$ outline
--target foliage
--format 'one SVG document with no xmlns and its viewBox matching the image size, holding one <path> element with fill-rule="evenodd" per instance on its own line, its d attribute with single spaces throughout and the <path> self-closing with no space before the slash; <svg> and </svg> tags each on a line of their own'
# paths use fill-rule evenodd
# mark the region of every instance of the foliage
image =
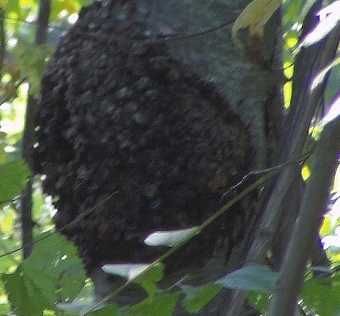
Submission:
<svg viewBox="0 0 340 316">
<path fill-rule="evenodd" d="M 17 199 L 30 174 L 29 167 L 19 158 L 23 125 L 24 105 L 26 98 L 28 81 L 32 93 L 38 97 L 41 74 L 59 36 L 70 25 L 71 17 L 78 12 L 81 6 L 89 4 L 92 0 L 72 0 L 54 1 L 50 19 L 49 41 L 46 45 L 37 47 L 33 42 L 35 24 L 30 22 L 36 18 L 39 0 L 12 0 L 0 2 L 0 6 L 5 9 L 6 18 L 2 22 L 5 26 L 5 41 L 7 48 L 3 58 L 0 62 L 2 67 L 0 91 L 1 106 L 0 115 L 3 127 L 12 126 L 0 132 L 0 249 L 1 253 L 0 268 L 2 283 L 0 287 L 0 314 L 7 314 L 11 310 L 20 315 L 42 315 L 47 313 L 59 315 L 63 309 L 67 315 L 87 314 L 92 315 L 171 315 L 178 303 L 190 314 L 195 314 L 220 292 L 222 288 L 247 290 L 250 302 L 262 312 L 266 311 L 269 298 L 277 279 L 277 273 L 264 266 L 250 266 L 233 272 L 221 278 L 215 283 L 209 283 L 194 287 L 180 282 L 165 290 L 158 289 L 157 285 L 163 276 L 163 267 L 160 263 L 154 265 L 144 274 L 126 282 L 126 287 L 132 282 L 139 284 L 146 292 L 148 297 L 136 305 L 120 308 L 113 304 L 98 306 L 91 301 L 91 291 L 75 299 L 86 282 L 85 271 L 73 245 L 60 235 L 45 231 L 51 229 L 51 208 L 40 191 L 38 180 L 33 195 L 36 234 L 34 249 L 30 257 L 22 261 L 18 252 L 10 252 L 20 246 L 18 229 L 19 221 Z M 340 274 L 338 266 L 340 246 L 332 244 L 328 249 L 328 254 L 333 262 L 332 269 L 323 275 L 312 277 L 308 273 L 301 294 L 301 308 L 314 312 L 322 316 L 332 316 L 340 313 Z M 285 32 L 283 53 L 285 74 L 289 80 L 294 76 L 294 58 L 299 47 L 297 45 L 302 23 L 309 8 L 315 1 L 287 0 L 283 2 L 283 25 Z M 327 214 L 320 233 L 324 238 L 336 236 L 340 221 L 339 214 Z M 323 29 L 321 25 L 305 39 L 303 45 L 310 45 L 322 38 L 330 31 L 330 21 L 335 12 L 330 6 L 324 22 L 329 27 Z M 334 62 L 333 74 L 330 79 L 326 93 L 326 101 L 330 102 L 338 92 L 339 69 Z M 285 100 L 288 108 L 291 94 L 291 80 L 285 84 Z M 261 28 L 251 24 L 251 17 L 237 26 L 250 25 L 255 33 L 262 35 Z M 264 22 L 263 17 L 257 14 L 257 24 L 263 26 Z M 270 1 L 275 8 L 279 1 Z M 175 247 L 180 240 L 170 244 Z M 256 12 L 263 10 L 258 7 Z"/>
<path fill-rule="evenodd" d="M 12 308 L 17 314 L 24 315 L 29 310 L 32 315 L 42 315 L 45 308 L 53 310 L 57 301 L 72 301 L 77 295 L 84 285 L 85 277 L 85 271 L 81 259 L 77 257 L 75 246 L 66 240 L 66 238 L 55 233 L 43 233 L 36 238 L 36 243 L 32 253 L 29 257 L 21 262 L 13 273 L 2 274 L 2 277 Z"/>
<path fill-rule="evenodd" d="M 276 272 L 272 272 L 268 267 L 264 266 L 257 265 L 253 265 L 235 271 L 228 274 L 222 278 L 217 281 L 217 283 L 222 285 L 223 287 L 231 289 L 249 290 L 256 291 L 269 294 L 274 290 L 274 286 L 278 279 L 278 275 Z"/>
<path fill-rule="evenodd" d="M 17 43 L 12 50 L 13 57 L 16 59 L 17 64 L 21 71 L 22 75 L 27 77 L 27 80 L 30 86 L 30 93 L 38 98 L 40 91 L 40 83 L 42 74 L 45 68 L 46 62 L 52 51 L 49 47 L 41 45 L 37 46 L 29 42 L 24 39 L 18 39 Z"/>
<path fill-rule="evenodd" d="M 56 309 L 54 305 L 57 300 L 72 300 L 78 293 L 83 286 L 85 274 L 81 261 L 77 256 L 75 247 L 66 241 L 64 237 L 54 234 L 48 237 L 42 232 L 52 228 L 51 219 L 51 207 L 47 200 L 42 195 L 38 180 L 34 186 L 33 198 L 34 232 L 36 236 L 36 245 L 32 254 L 28 259 L 20 262 L 19 207 L 18 198 L 30 175 L 30 170 L 21 157 L 21 141 L 24 122 L 25 106 L 27 91 L 27 83 L 30 83 L 30 92 L 37 96 L 39 95 L 41 75 L 58 39 L 62 32 L 67 30 L 69 23 L 68 18 L 73 14 L 77 13 L 83 4 L 88 4 L 93 1 L 70 0 L 60 1 L 53 1 L 53 8 L 50 20 L 49 41 L 43 46 L 34 45 L 35 22 L 39 1 L 33 0 L 13 0 L 9 1 L 1 1 L 0 5 L 4 10 L 4 18 L 0 20 L 4 31 L 1 35 L 3 44 L 0 49 L 1 78 L 0 87 L 0 117 L 1 121 L 0 144 L 0 217 L 0 273 L 2 274 L 0 286 L 0 314 L 6 314 L 12 309 L 23 315 L 29 310 L 31 315 L 41 315 L 45 309 Z M 12 302 L 10 307 L 8 299 Z M 63 10 L 64 14 L 60 15 Z"/>
<path fill-rule="evenodd" d="M 244 29 L 249 26 L 250 36 L 255 37 L 262 38 L 264 34 L 264 27 L 274 12 L 279 8 L 281 4 L 281 0 L 254 0 L 246 7 L 234 23 L 233 25 L 232 32 L 233 38 L 237 41 L 236 34 L 240 29 Z"/>
<path fill-rule="evenodd" d="M 25 162 L 20 159 L 16 159 L 6 163 L 0 164 L 0 203 L 3 203 L 9 201 L 16 195 L 20 194 L 23 187 L 30 174 L 29 169 Z"/>
</svg>

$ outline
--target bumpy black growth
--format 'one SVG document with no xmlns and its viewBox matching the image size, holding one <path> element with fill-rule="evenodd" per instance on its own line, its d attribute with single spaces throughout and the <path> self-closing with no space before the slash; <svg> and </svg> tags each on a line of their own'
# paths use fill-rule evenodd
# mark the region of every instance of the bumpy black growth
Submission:
<svg viewBox="0 0 340 316">
<path fill-rule="evenodd" d="M 152 43 L 157 36 L 144 27 L 148 11 L 131 1 L 122 3 L 103 1 L 83 10 L 77 23 L 61 41 L 42 81 L 42 97 L 36 113 L 37 138 L 38 146 L 35 150 L 36 171 L 45 174 L 44 191 L 59 198 L 55 204 L 58 210 L 55 220 L 57 227 L 77 244 L 88 269 L 104 262 L 139 261 L 153 259 L 158 253 L 141 244 L 143 237 L 153 230 L 184 228 L 199 224 L 220 208 L 223 193 L 249 171 L 252 152 L 246 128 L 236 116 L 229 112 L 227 103 L 219 98 L 213 87 L 201 80 L 187 68 L 168 57 L 166 43 L 159 41 Z M 244 212 L 240 204 L 216 223 L 214 229 L 204 234 L 200 243 L 193 243 L 188 249 L 202 257 L 213 249 L 211 242 L 216 240 L 219 234 L 231 234 L 237 217 Z M 76 222 L 71 228 L 63 230 L 64 226 L 70 223 L 93 207 L 93 211 Z"/>
</svg>

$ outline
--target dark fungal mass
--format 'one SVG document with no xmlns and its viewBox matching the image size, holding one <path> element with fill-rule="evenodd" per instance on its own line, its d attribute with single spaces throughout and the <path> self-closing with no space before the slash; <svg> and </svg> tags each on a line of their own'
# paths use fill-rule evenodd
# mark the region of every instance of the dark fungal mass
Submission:
<svg viewBox="0 0 340 316">
<path fill-rule="evenodd" d="M 58 228 L 78 245 L 81 256 L 89 270 L 105 262 L 149 261 L 159 255 L 159 249 L 152 249 L 143 245 L 142 240 L 150 232 L 161 229 L 178 229 L 200 224 L 223 205 L 223 193 L 237 182 L 250 170 L 253 154 L 246 128 L 237 116 L 231 113 L 225 100 L 219 97 L 212 85 L 199 78 L 186 67 L 168 56 L 166 42 L 151 43 L 158 36 L 143 26 L 148 12 L 135 1 L 101 1 L 83 10 L 77 23 L 61 41 L 43 77 L 41 100 L 35 115 L 37 145 L 34 156 L 36 172 L 45 174 L 44 187 L 45 192 L 58 198 L 54 205 L 59 209 L 54 219 Z M 196 253 L 201 260 L 210 256 L 219 235 L 232 235 L 237 218 L 244 217 L 245 205 L 239 204 L 199 237 L 201 242 L 194 241 L 183 250 L 190 256 Z M 62 228 L 93 207 L 93 211 L 83 217 L 66 230 Z"/>
</svg>

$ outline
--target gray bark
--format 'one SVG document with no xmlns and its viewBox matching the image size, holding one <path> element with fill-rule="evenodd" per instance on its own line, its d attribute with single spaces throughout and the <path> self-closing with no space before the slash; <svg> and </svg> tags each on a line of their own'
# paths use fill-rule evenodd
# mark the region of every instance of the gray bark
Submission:
<svg viewBox="0 0 340 316">
<path fill-rule="evenodd" d="M 280 69 L 280 42 L 275 40 L 280 37 L 280 14 L 276 14 L 267 26 L 265 36 L 266 45 L 263 49 L 271 68 L 264 68 L 251 62 L 242 49 L 236 46 L 231 37 L 231 24 L 211 33 L 169 42 L 169 51 L 170 55 L 192 69 L 208 82 L 212 81 L 217 87 L 218 92 L 226 99 L 234 112 L 238 114 L 249 128 L 257 151 L 256 161 L 258 167 L 265 167 L 268 163 L 267 153 L 271 145 L 265 131 L 268 127 L 265 117 L 266 111 L 269 111 L 270 116 L 275 117 L 274 128 L 279 129 L 283 113 L 280 85 L 272 69 Z M 151 31 L 157 33 L 164 29 L 168 29 L 185 36 L 202 32 L 221 25 L 227 21 L 233 22 L 250 1 L 207 1 L 203 0 L 199 1 L 156 1 L 148 0 L 143 3 L 150 12 L 147 21 Z"/>
</svg>

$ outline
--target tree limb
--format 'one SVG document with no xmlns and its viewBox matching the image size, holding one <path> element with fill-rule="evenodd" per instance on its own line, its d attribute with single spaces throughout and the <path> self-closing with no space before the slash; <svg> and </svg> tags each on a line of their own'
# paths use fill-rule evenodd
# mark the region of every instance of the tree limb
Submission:
<svg viewBox="0 0 340 316">
<path fill-rule="evenodd" d="M 24 258 L 28 257 L 31 252 L 33 243 L 33 232 L 32 234 L 33 222 L 31 217 L 32 199 L 32 177 L 31 177 L 22 193 L 20 207 L 21 215 L 23 254 Z M 34 135 L 35 129 L 33 121 L 34 112 L 36 107 L 37 101 L 33 96 L 29 95 L 27 104 L 25 120 L 25 125 L 23 137 L 22 155 L 32 171 L 32 151 L 34 140 Z M 51 4 L 51 0 L 41 0 L 40 2 L 39 13 L 36 32 L 35 44 L 39 45 L 45 42 L 47 37 L 48 22 L 49 18 Z"/>
<path fill-rule="evenodd" d="M 340 29 L 338 26 L 327 38 L 314 45 L 301 50 L 296 59 L 296 64 L 294 76 L 292 102 L 290 111 L 286 119 L 284 133 L 284 138 L 278 148 L 279 155 L 278 161 L 288 160 L 301 154 L 306 141 L 310 125 L 325 87 L 325 83 L 319 86 L 310 93 L 310 83 L 314 76 L 330 62 L 334 57 L 339 40 Z M 274 183 L 270 185 L 270 192 L 257 232 L 252 243 L 245 262 L 249 263 L 254 262 L 263 262 L 268 252 L 275 242 L 275 237 L 280 229 L 281 220 L 284 213 L 286 217 L 292 216 L 296 217 L 296 206 L 288 202 L 293 200 L 288 198 L 289 190 L 296 183 L 300 180 L 300 166 L 290 166 L 283 170 Z M 245 300 L 245 293 L 241 291 L 235 291 L 234 295 L 230 304 L 230 308 L 226 310 L 226 315 L 233 316 L 238 316 Z"/>
<path fill-rule="evenodd" d="M 332 183 L 337 165 L 337 156 L 340 149 L 340 115 L 338 118 L 325 126 L 315 152 L 315 159 L 310 179 L 308 180 L 306 192 L 302 204 L 300 214 L 294 228 L 293 234 L 286 253 L 278 281 L 270 305 L 269 315 L 282 316 L 287 316 L 294 315 L 298 296 L 302 286 L 307 262 L 311 258 L 314 243 L 317 239 L 320 221 L 321 216 L 326 208 L 329 194 L 329 189 Z"/>
</svg>

